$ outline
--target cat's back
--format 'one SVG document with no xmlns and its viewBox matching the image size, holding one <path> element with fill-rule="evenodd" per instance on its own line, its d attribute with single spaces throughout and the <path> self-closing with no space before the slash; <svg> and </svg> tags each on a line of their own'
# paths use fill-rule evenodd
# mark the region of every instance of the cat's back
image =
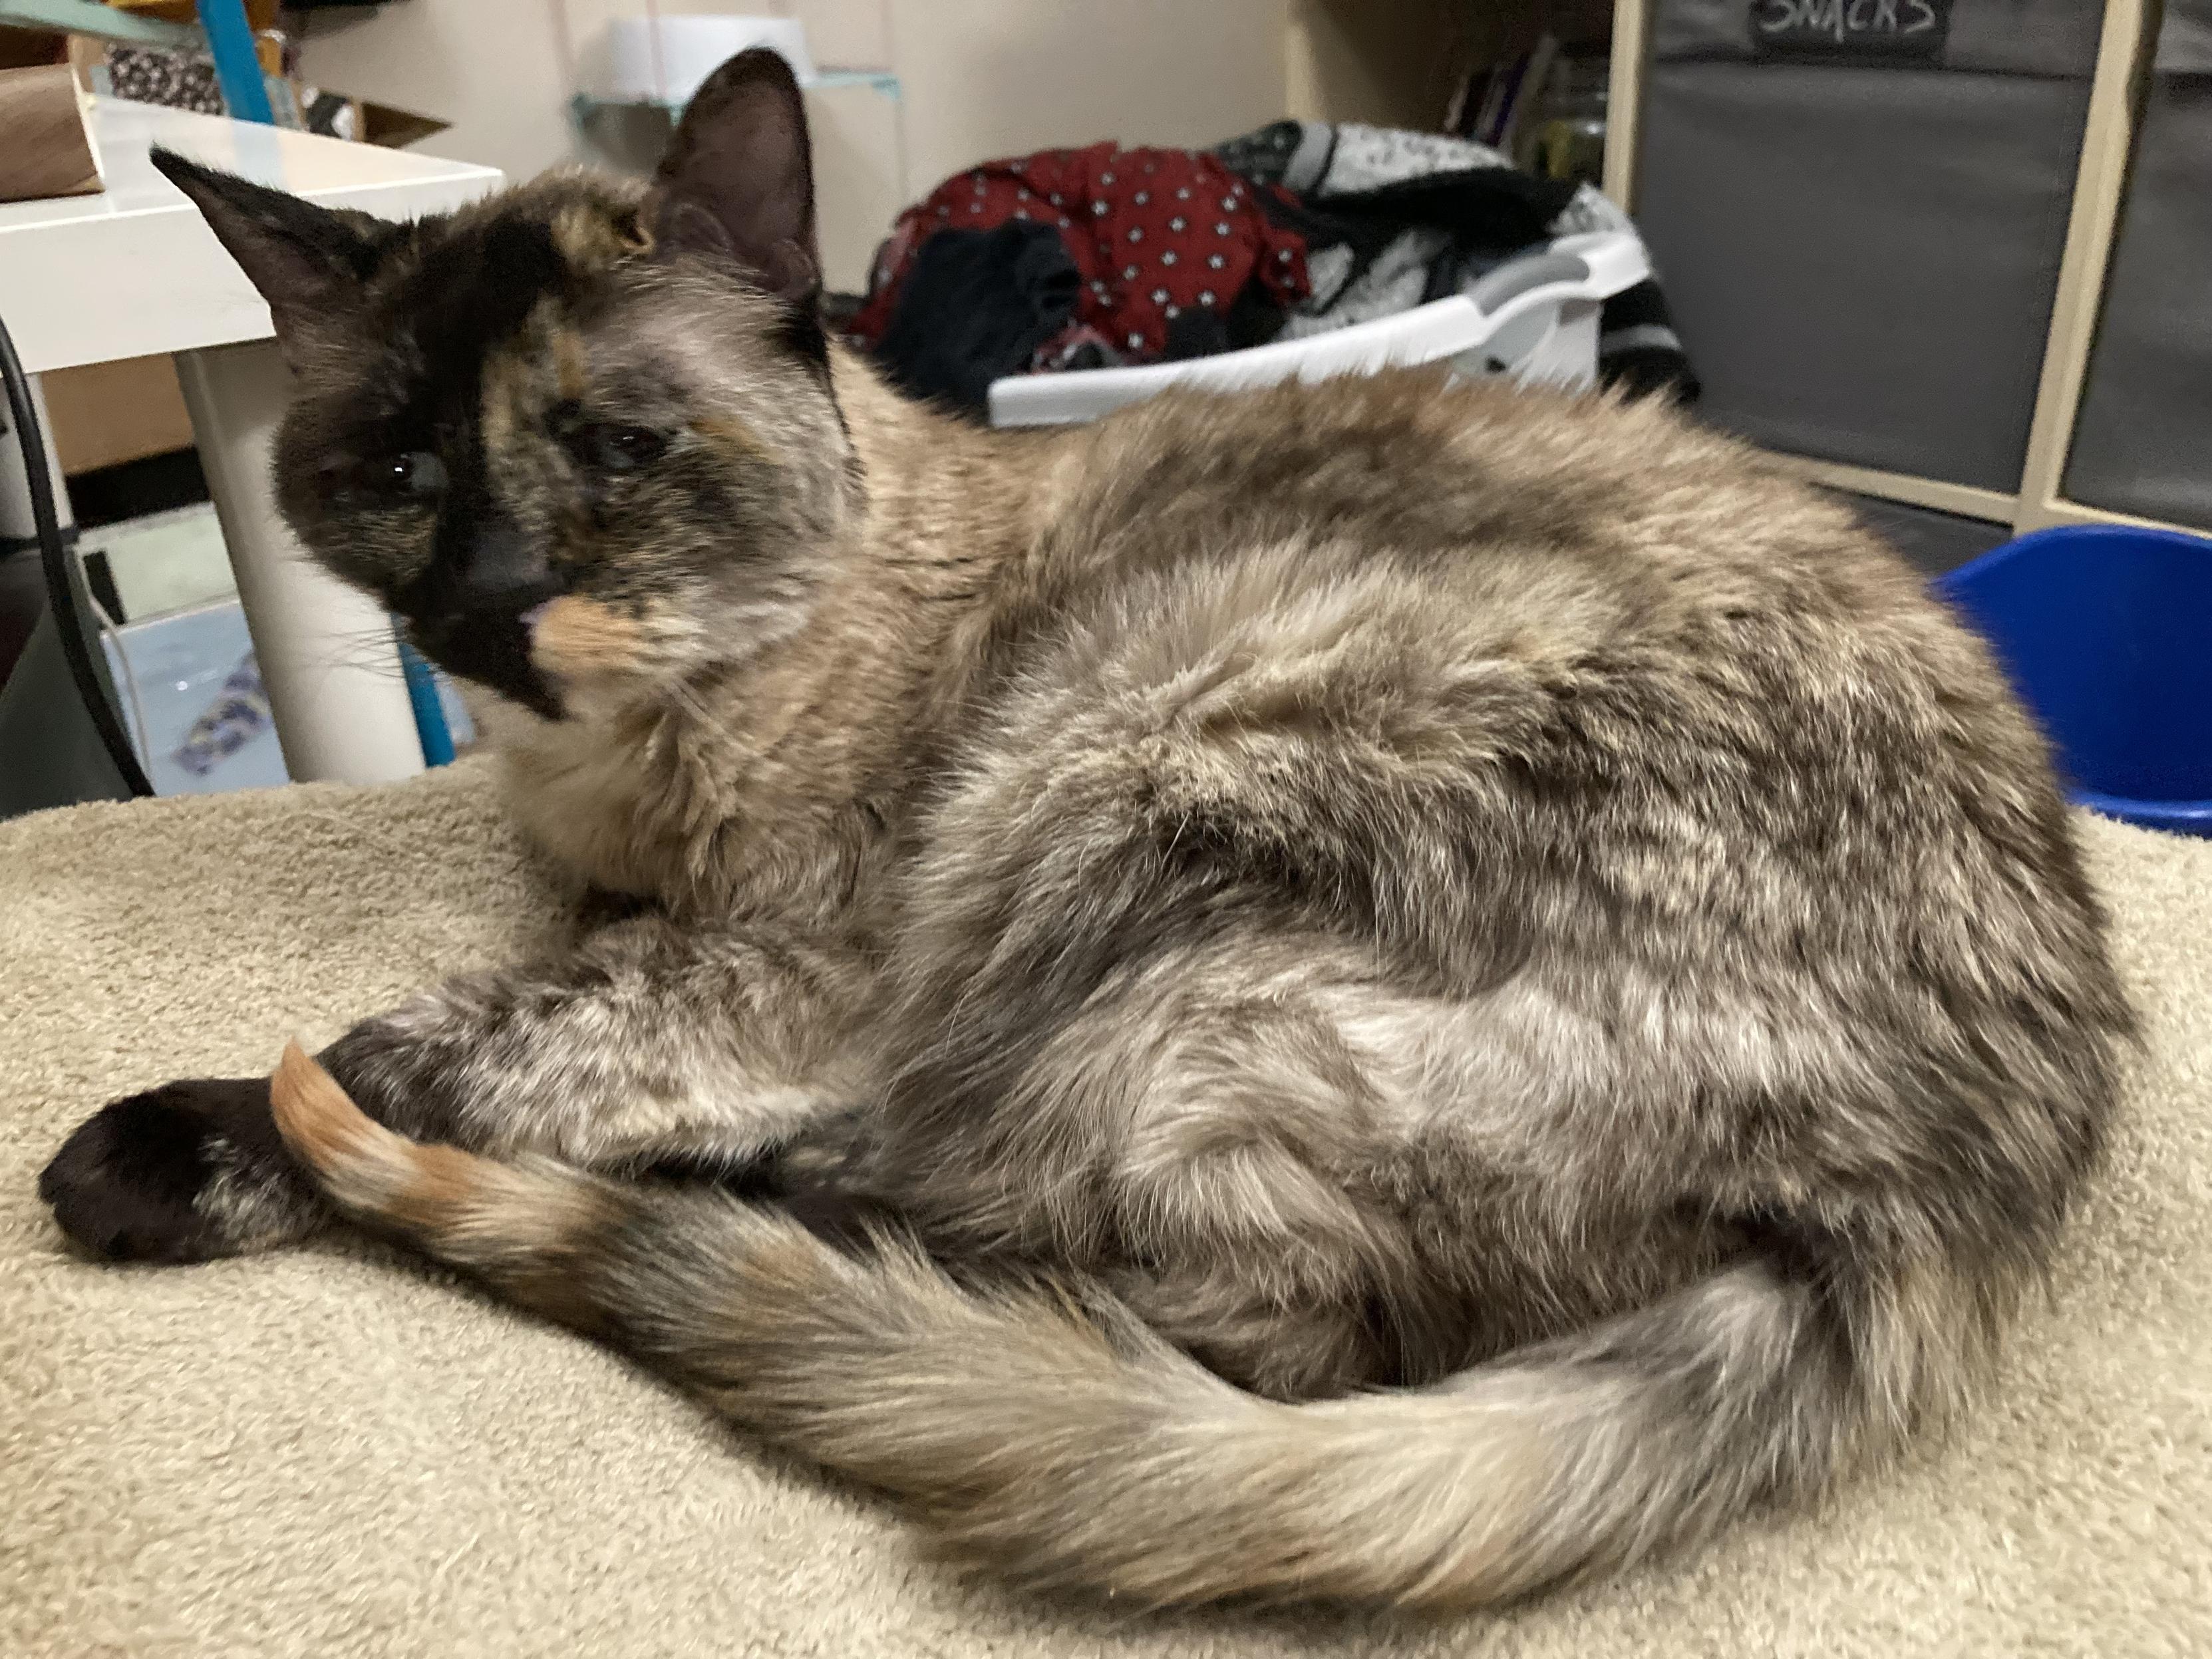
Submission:
<svg viewBox="0 0 2212 1659">
<path fill-rule="evenodd" d="M 1742 442 L 1698 428 L 1661 403 L 1522 389 L 1503 382 L 1452 382 L 1437 370 L 1406 370 L 1235 394 L 1170 393 L 1121 413 L 1078 435 L 1059 469 L 1036 581 L 1066 604 L 1164 574 L 1186 582 L 1200 571 L 1278 562 L 1306 588 L 1382 574 L 1427 593 L 1440 621 L 1483 619 L 1486 632 L 1534 623 L 1581 649 L 1678 629 L 1686 617 L 1748 605 L 1910 626 L 1929 613 L 1917 580 L 1841 507 L 1788 477 Z"/>
<path fill-rule="evenodd" d="M 1030 763 L 1097 773 L 1103 754 L 1130 756 L 1130 789 L 1175 835 L 1229 812 L 1261 844 L 1348 859 L 1348 870 L 1445 871 L 1468 915 L 1507 900 L 1610 939 L 1632 914 L 1653 939 L 1724 917 L 1731 939 L 1792 950 L 1808 926 L 1876 954 L 1912 921 L 1978 903 L 2091 915 L 2044 746 L 1985 650 L 1848 511 L 1734 441 L 1655 404 L 1449 384 L 1437 373 L 1404 372 L 1233 396 L 1164 396 L 1073 439 L 1031 565 L 1015 586 L 1004 619 L 1011 689 L 993 744 L 1018 731 Z M 1471 877 L 1467 849 L 1482 849 L 1490 874 Z"/>
<path fill-rule="evenodd" d="M 2004 705 L 1996 675 L 1907 568 L 1838 501 L 1787 476 L 1745 443 L 1698 428 L 1657 401 L 1551 393 L 1408 370 L 1231 395 L 1170 393 L 1074 435 L 1049 477 L 1036 550 L 1007 591 L 1006 638 L 1088 638 L 1103 654 L 1125 654 L 1139 673 L 1173 673 L 1172 660 L 1334 638 L 1341 658 L 1396 653 L 1408 672 L 1515 680 L 1540 703 L 1565 683 L 1706 677 L 1728 662 L 1817 696 L 1831 681 L 1865 686 L 1869 653 L 1895 659 L 1872 677 L 1881 694 L 1928 693 L 1939 671 L 1959 696 Z"/>
</svg>

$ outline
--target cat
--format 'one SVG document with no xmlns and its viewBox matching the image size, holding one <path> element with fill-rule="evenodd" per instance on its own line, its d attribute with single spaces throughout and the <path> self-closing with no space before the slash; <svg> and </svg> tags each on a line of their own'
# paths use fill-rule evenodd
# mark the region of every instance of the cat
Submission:
<svg viewBox="0 0 2212 1659">
<path fill-rule="evenodd" d="M 2044 744 L 1987 653 L 1846 511 L 1656 403 L 1526 392 L 1413 371 L 1225 396 L 1169 394 L 1081 429 L 995 434 L 903 400 L 823 330 L 805 115 L 781 60 L 748 53 L 702 89 L 650 185 L 563 171 L 442 217 L 387 226 L 161 157 L 266 298 L 299 386 L 274 461 L 283 510 L 317 560 L 388 604 L 430 657 L 497 695 L 492 736 L 521 828 L 576 875 L 644 903 L 554 961 L 455 980 L 255 1080 L 185 1080 L 108 1104 L 73 1134 L 41 1179 L 64 1231 L 103 1256 L 180 1261 L 284 1243 L 343 1212 L 662 1370 L 744 1426 L 904 1501 L 964 1558 L 1023 1583 L 1156 1604 L 1318 1601 L 1451 1609 L 1499 1601 L 1697 1541 L 1755 1504 L 1808 1499 L 1968 1402 L 2096 1161 L 2133 1030 Z"/>
</svg>

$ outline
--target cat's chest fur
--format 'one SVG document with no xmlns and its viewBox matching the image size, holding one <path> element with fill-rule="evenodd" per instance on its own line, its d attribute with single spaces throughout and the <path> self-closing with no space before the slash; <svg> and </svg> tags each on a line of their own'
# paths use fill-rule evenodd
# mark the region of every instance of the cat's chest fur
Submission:
<svg viewBox="0 0 2212 1659">
<path fill-rule="evenodd" d="M 681 870 L 697 861 L 695 789 L 647 748 L 592 727 L 574 725 L 502 734 L 501 755 L 509 804 L 525 833 L 563 866 L 612 891 L 659 896 Z"/>
<path fill-rule="evenodd" d="M 561 866 L 605 890 L 660 900 L 678 913 L 705 920 L 736 915 L 775 918 L 811 928 L 846 927 L 879 863 L 885 836 L 883 816 L 863 795 L 804 787 L 805 758 L 772 755 L 737 758 L 718 751 L 701 733 L 669 724 L 613 731 L 598 722 L 530 722 L 527 729 L 506 733 L 500 744 L 510 807 L 525 834 Z"/>
</svg>

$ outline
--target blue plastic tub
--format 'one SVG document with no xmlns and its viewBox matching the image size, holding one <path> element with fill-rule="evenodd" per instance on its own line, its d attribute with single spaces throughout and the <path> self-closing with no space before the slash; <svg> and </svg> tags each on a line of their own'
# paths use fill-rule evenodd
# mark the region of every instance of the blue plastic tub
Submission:
<svg viewBox="0 0 2212 1659">
<path fill-rule="evenodd" d="M 2024 536 L 1943 576 L 1936 586 L 1991 644 L 2056 745 L 2075 800 L 2097 811 L 2154 829 L 2212 837 L 2212 539 L 2162 531 L 2093 526 L 2049 529 Z"/>
</svg>

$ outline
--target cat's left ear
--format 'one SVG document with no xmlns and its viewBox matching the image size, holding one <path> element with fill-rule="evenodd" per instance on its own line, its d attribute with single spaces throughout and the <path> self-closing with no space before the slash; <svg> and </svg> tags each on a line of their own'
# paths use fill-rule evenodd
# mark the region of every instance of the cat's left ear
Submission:
<svg viewBox="0 0 2212 1659">
<path fill-rule="evenodd" d="M 155 148 L 150 158 L 155 167 L 191 199 L 269 307 L 281 349 L 295 368 L 320 344 L 341 337 L 358 307 L 360 291 L 377 264 L 389 228 L 365 216 L 329 210 L 295 197 L 197 163 L 173 151 Z"/>
<path fill-rule="evenodd" d="M 700 252 L 734 258 L 771 294 L 800 307 L 811 307 L 822 289 L 810 143 L 802 94 L 787 60 L 771 50 L 755 48 L 727 60 L 706 79 L 690 103 L 657 172 L 650 224 L 655 245 L 670 252 Z"/>
</svg>

